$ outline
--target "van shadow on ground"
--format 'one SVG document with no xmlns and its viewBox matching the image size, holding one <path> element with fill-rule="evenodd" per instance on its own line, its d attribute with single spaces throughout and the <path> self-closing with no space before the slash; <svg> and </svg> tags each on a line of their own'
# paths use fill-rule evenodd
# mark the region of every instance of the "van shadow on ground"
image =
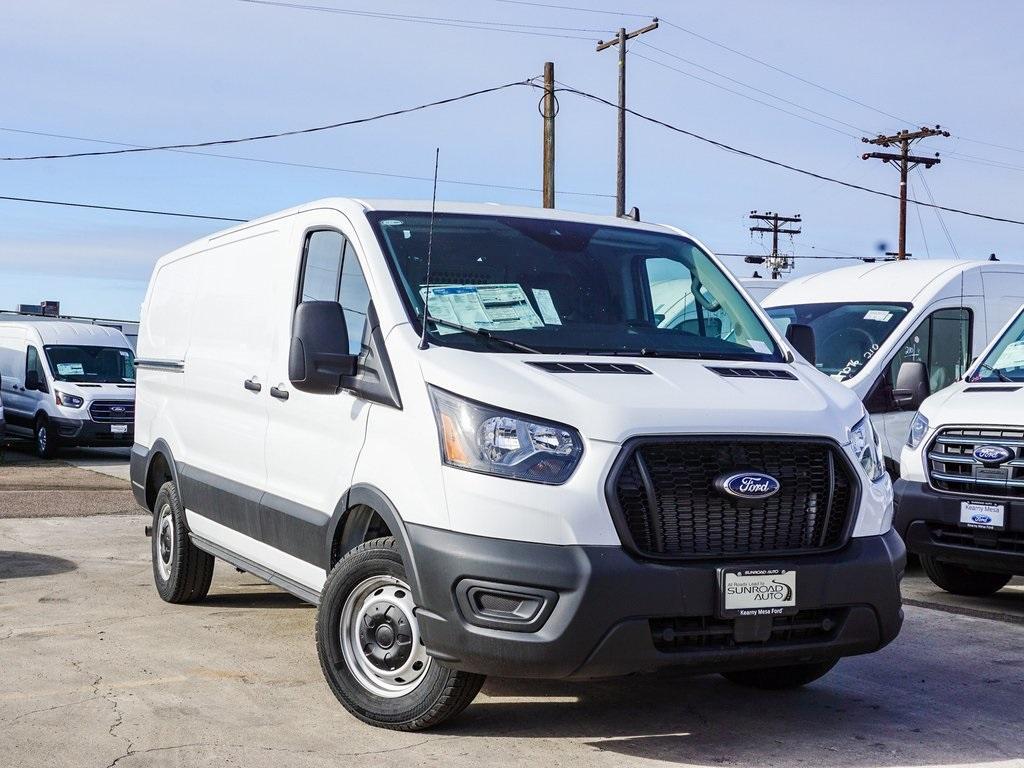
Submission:
<svg viewBox="0 0 1024 768">
<path fill-rule="evenodd" d="M 0 580 L 46 576 L 64 573 L 77 569 L 77 564 L 67 559 L 49 555 L 29 552 L 5 551 L 0 550 Z"/>
<path fill-rule="evenodd" d="M 854 766 L 932 766 L 1010 761 L 1024 757 L 1024 732 L 1006 727 L 1008 709 L 1019 694 L 1019 681 L 974 689 L 969 705 L 951 694 L 931 669 L 908 669 L 905 676 L 864 686 L 853 669 L 841 674 L 842 662 L 833 675 L 799 691 L 765 692 L 738 687 L 717 676 L 648 675 L 586 683 L 491 680 L 484 686 L 484 695 L 443 731 L 461 735 L 551 739 L 580 738 L 596 749 L 621 755 L 681 764 L 747 766 L 833 765 Z"/>
</svg>

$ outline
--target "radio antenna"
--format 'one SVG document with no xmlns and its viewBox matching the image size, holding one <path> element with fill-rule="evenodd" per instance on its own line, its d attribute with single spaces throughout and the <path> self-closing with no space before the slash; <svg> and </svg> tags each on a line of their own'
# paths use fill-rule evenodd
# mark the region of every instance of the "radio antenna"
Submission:
<svg viewBox="0 0 1024 768">
<path fill-rule="evenodd" d="M 435 150 L 435 166 L 434 171 L 430 221 L 428 233 L 428 246 L 426 267 L 424 305 L 422 320 L 422 330 L 419 349 L 424 350 L 428 348 L 427 335 L 427 324 L 429 316 L 429 304 L 431 273 L 432 242 L 436 205 L 436 199 L 439 153 L 439 146 Z"/>
</svg>

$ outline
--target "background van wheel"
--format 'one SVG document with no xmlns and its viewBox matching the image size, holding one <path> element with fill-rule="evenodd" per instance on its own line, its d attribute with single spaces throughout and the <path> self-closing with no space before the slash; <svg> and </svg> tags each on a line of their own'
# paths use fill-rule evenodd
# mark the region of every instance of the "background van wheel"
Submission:
<svg viewBox="0 0 1024 768">
<path fill-rule="evenodd" d="M 52 458 L 56 455 L 58 447 L 58 437 L 55 430 L 51 426 L 48 419 L 44 416 L 39 416 L 36 421 L 35 428 L 35 446 L 37 454 L 40 458 L 48 459 Z"/>
<path fill-rule="evenodd" d="M 933 556 L 921 554 L 920 558 L 922 566 L 932 582 L 944 590 L 954 594 L 969 596 L 986 596 L 997 592 L 1011 580 L 1012 576 L 1007 574 L 984 572 L 937 560 Z"/>
<path fill-rule="evenodd" d="M 393 536 L 366 542 L 345 555 L 330 572 L 321 595 L 316 624 L 316 643 L 323 673 L 334 695 L 349 712 L 367 724 L 390 729 L 414 731 L 433 727 L 459 714 L 475 697 L 484 681 L 484 676 L 447 669 L 428 656 L 421 640 L 408 578 Z"/>
<path fill-rule="evenodd" d="M 187 603 L 201 600 L 207 595 L 212 579 L 214 567 L 214 557 L 194 546 L 188 536 L 184 510 L 173 482 L 168 481 L 160 488 L 154 505 L 151 543 L 154 580 L 158 592 L 163 600 L 173 603 Z"/>
<path fill-rule="evenodd" d="M 794 688 L 809 684 L 825 675 L 838 663 L 838 659 L 811 664 L 795 665 L 775 667 L 760 669 L 724 672 L 723 676 L 732 682 L 741 685 L 767 690 L 780 690 Z"/>
</svg>

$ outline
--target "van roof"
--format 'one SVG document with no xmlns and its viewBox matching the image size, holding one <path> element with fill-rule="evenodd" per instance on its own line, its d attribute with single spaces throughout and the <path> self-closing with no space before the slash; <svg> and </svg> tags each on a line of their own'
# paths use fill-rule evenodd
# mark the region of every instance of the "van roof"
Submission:
<svg viewBox="0 0 1024 768">
<path fill-rule="evenodd" d="M 42 344 L 78 344 L 92 346 L 105 346 L 126 347 L 130 346 L 122 332 L 115 328 L 87 323 L 52 320 L 26 320 L 5 319 L 0 321 L 0 327 L 4 326 L 34 329 L 38 334 Z"/>
<path fill-rule="evenodd" d="M 829 270 L 793 279 L 781 286 L 765 300 L 765 306 L 781 306 L 793 304 L 867 301 L 874 302 L 913 303 L 925 291 L 936 291 L 953 280 L 968 272 L 983 271 L 1012 272 L 1024 274 L 1024 264 L 983 261 L 960 261 L 949 259 L 926 260 L 865 264 Z"/>
</svg>

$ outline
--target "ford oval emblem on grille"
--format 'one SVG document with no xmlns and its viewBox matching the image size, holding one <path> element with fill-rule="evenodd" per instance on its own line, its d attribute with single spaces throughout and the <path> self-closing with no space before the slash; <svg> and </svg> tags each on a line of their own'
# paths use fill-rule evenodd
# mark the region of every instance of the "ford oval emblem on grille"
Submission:
<svg viewBox="0 0 1024 768">
<path fill-rule="evenodd" d="M 1013 452 L 1005 447 L 994 445 L 980 445 L 975 448 L 973 452 L 973 457 L 980 462 L 984 464 L 1001 464 L 1009 459 L 1013 456 Z"/>
<path fill-rule="evenodd" d="M 111 408 L 111 411 L 114 412 L 121 413 L 126 411 L 125 407 L 120 406 L 116 406 Z"/>
<path fill-rule="evenodd" d="M 767 474 L 756 472 L 743 472 L 720 477 L 715 480 L 715 486 L 722 492 L 734 497 L 751 500 L 764 499 L 772 496 L 779 492 L 781 485 L 777 479 Z"/>
</svg>

